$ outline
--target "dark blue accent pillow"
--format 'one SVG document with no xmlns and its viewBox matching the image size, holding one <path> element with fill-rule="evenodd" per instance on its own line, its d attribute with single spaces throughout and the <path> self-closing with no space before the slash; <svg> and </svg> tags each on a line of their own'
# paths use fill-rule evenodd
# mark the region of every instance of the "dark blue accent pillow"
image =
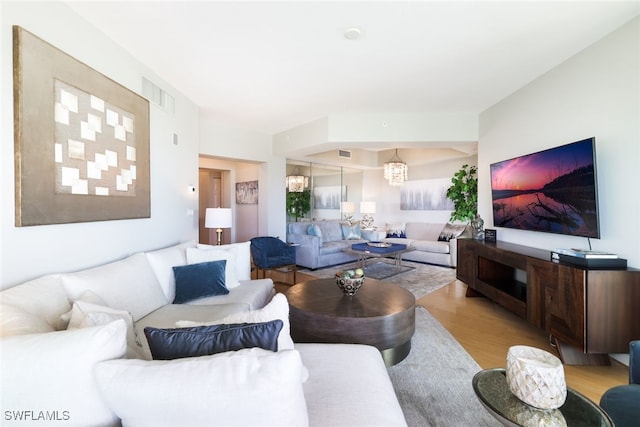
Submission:
<svg viewBox="0 0 640 427">
<path fill-rule="evenodd" d="M 145 326 L 144 331 L 154 360 L 170 360 L 180 358 L 208 355 L 229 351 L 235 351 L 247 348 L 257 347 L 276 352 L 278 348 L 277 340 L 283 325 L 283 320 L 278 319 L 267 322 L 259 323 L 226 324 L 168 329 L 161 329 Z"/>
<path fill-rule="evenodd" d="M 175 297 L 173 303 L 178 304 L 184 303 L 199 298 L 218 295 L 225 295 L 230 293 L 225 284 L 225 274 L 226 260 L 214 261 L 173 267 L 176 286 Z"/>
<path fill-rule="evenodd" d="M 388 238 L 406 238 L 406 236 L 405 232 L 399 232 L 401 233 L 394 232 L 389 233 L 389 231 L 386 236 Z"/>
</svg>

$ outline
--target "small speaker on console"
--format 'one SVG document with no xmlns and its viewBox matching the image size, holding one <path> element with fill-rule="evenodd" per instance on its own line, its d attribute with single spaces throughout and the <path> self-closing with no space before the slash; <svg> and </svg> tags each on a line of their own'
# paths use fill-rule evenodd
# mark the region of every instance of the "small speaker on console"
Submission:
<svg viewBox="0 0 640 427">
<path fill-rule="evenodd" d="M 497 238 L 497 231 L 494 229 L 485 229 L 484 232 L 484 240 L 488 242 L 496 242 Z"/>
</svg>

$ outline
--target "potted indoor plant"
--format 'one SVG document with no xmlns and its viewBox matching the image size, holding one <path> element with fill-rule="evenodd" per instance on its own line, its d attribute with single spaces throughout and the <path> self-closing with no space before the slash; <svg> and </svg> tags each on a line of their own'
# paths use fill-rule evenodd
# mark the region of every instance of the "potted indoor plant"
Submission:
<svg viewBox="0 0 640 427">
<path fill-rule="evenodd" d="M 305 190 L 301 192 L 287 192 L 286 208 L 287 214 L 295 218 L 296 223 L 300 218 L 302 218 L 309 212 L 311 208 L 311 204 L 310 200 L 311 196 L 310 190 Z"/>
<path fill-rule="evenodd" d="M 478 187 L 477 172 L 477 166 L 470 166 L 465 163 L 454 175 L 451 179 L 452 185 L 447 189 L 446 196 L 453 201 L 454 209 L 451 214 L 450 220 L 471 224 L 474 231 L 474 237 L 478 238 L 478 234 L 481 230 L 482 226 L 482 222 L 477 213 Z"/>
</svg>

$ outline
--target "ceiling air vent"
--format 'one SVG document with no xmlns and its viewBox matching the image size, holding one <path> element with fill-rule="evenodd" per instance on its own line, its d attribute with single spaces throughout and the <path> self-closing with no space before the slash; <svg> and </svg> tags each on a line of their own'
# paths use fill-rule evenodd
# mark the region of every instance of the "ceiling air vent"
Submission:
<svg viewBox="0 0 640 427">
<path fill-rule="evenodd" d="M 143 96 L 152 102 L 165 110 L 170 113 L 175 114 L 175 102 L 174 97 L 169 94 L 165 91 L 146 78 L 142 76 L 142 90 Z"/>
<path fill-rule="evenodd" d="M 351 151 L 345 150 L 340 149 L 339 151 L 338 149 L 338 156 L 341 158 L 347 159 L 351 159 Z"/>
</svg>

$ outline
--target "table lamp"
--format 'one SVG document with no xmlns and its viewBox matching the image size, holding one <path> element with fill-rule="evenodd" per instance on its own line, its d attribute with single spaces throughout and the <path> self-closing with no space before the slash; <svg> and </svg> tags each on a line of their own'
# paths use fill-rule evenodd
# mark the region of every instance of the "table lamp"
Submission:
<svg viewBox="0 0 640 427">
<path fill-rule="evenodd" d="M 376 202 L 364 202 L 364 201 L 360 203 L 360 211 L 363 216 L 361 222 L 361 229 L 373 229 L 374 220 L 371 214 L 376 213 Z"/>
<path fill-rule="evenodd" d="M 351 223 L 353 218 L 353 215 L 352 215 L 355 211 L 355 203 L 353 202 L 342 202 L 341 205 L 342 212 L 345 220 Z"/>
<path fill-rule="evenodd" d="M 232 209 L 228 208 L 207 208 L 205 214 L 205 228 L 216 228 L 217 238 L 217 245 L 222 245 L 222 228 L 231 228 L 232 224 Z"/>
</svg>

